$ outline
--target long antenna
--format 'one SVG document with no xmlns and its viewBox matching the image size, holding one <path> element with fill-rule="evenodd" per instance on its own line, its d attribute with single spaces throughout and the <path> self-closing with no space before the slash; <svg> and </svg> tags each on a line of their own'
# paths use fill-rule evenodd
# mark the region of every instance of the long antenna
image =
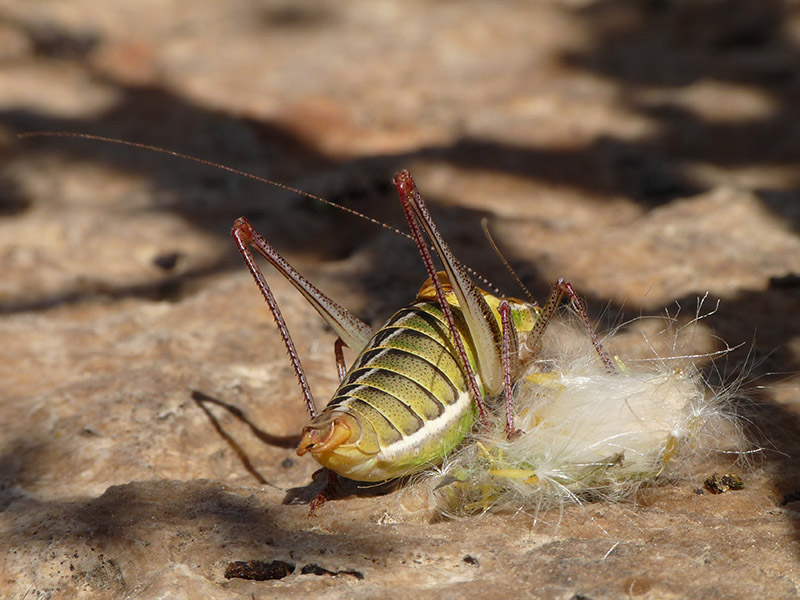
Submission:
<svg viewBox="0 0 800 600">
<path fill-rule="evenodd" d="M 536 301 L 529 290 L 522 281 L 516 272 L 504 256 L 495 242 L 488 228 L 488 219 L 485 217 L 481 219 L 481 227 L 488 242 L 496 255 L 519 286 L 523 291 L 528 299 L 535 305 Z"/>
<path fill-rule="evenodd" d="M 48 131 L 46 132 L 30 132 L 18 134 L 18 138 L 53 137 L 76 138 L 109 143 L 153 151 L 208 166 L 285 190 L 320 202 L 361 218 L 413 241 L 412 235 L 351 208 L 331 201 L 316 195 L 273 180 L 212 161 L 153 145 L 90 134 L 59 131 Z"/>
<path fill-rule="evenodd" d="M 40 132 L 29 132 L 18 134 L 17 137 L 21 139 L 44 137 L 76 138 L 114 144 L 152 151 L 201 164 L 269 185 L 318 201 L 326 205 L 331 206 L 393 232 L 413 242 L 413 236 L 397 228 L 344 205 L 336 203 L 319 196 L 282 183 L 219 163 L 161 147 L 144 143 L 130 141 L 91 134 L 60 131 L 42 131 Z M 466 265 L 462 265 L 469 273 L 499 294 L 498 290 L 489 280 Z"/>
</svg>

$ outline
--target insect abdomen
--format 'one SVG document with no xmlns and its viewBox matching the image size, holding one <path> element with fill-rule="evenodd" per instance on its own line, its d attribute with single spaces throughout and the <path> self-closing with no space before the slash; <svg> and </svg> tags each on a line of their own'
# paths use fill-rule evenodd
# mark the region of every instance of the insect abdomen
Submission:
<svg viewBox="0 0 800 600">
<path fill-rule="evenodd" d="M 383 328 L 377 332 L 363 352 L 357 359 L 319 419 L 326 420 L 331 413 L 343 412 L 354 416 L 361 426 L 360 439 L 355 443 L 349 460 L 336 460 L 336 464 L 328 465 L 341 474 L 359 480 L 378 481 L 415 472 L 440 459 L 460 442 L 472 426 L 474 415 L 465 375 L 456 356 L 452 338 L 439 305 L 433 302 L 418 302 L 395 314 Z M 467 339 L 462 336 L 471 360 L 473 355 Z M 461 331 L 460 314 L 456 308 L 454 312 Z"/>
</svg>

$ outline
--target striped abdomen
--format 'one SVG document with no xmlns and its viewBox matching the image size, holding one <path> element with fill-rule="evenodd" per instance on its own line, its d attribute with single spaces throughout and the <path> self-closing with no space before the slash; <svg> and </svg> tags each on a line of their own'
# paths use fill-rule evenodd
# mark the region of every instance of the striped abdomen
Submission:
<svg viewBox="0 0 800 600">
<path fill-rule="evenodd" d="M 344 476 L 361 481 L 380 481 L 415 472 L 437 462 L 463 439 L 472 426 L 474 414 L 466 377 L 460 364 L 441 308 L 436 301 L 419 301 L 396 313 L 383 328 L 378 331 L 352 366 L 324 411 L 304 430 L 300 450 L 309 450 L 321 464 Z M 338 427 L 340 438 L 328 453 L 325 447 L 326 435 Z M 459 332 L 466 331 L 459 308 L 451 305 Z M 475 360 L 469 336 L 461 335 L 471 362 Z M 310 439 L 315 434 L 321 444 Z"/>
</svg>

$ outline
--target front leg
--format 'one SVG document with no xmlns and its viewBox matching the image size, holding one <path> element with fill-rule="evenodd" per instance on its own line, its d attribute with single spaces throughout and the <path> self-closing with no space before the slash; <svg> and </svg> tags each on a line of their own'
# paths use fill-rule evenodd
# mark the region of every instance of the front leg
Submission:
<svg viewBox="0 0 800 600">
<path fill-rule="evenodd" d="M 335 472 L 326 468 L 318 470 L 314 475 L 314 479 L 316 479 L 316 475 L 322 472 L 326 474 L 327 482 L 325 488 L 317 494 L 312 499 L 309 504 L 309 516 L 314 516 L 317 509 L 322 506 L 325 502 L 334 498 L 339 490 L 339 479 Z"/>
<path fill-rule="evenodd" d="M 524 431 L 515 428 L 514 423 L 512 400 L 512 341 L 515 343 L 517 338 L 513 323 L 511 319 L 511 309 L 509 303 L 504 300 L 499 305 L 498 310 L 501 316 L 503 345 L 502 348 L 502 363 L 504 375 L 505 408 L 506 410 L 506 435 L 508 440 L 513 440 L 520 436 Z M 516 349 L 516 342 L 514 345 Z"/>
<path fill-rule="evenodd" d="M 527 341 L 529 349 L 536 350 L 539 346 L 546 327 L 554 316 L 564 296 L 568 297 L 575 311 L 581 320 L 598 355 L 609 373 L 617 373 L 618 369 L 600 341 L 598 336 L 591 323 L 586 308 L 570 283 L 560 278 L 554 286 Z"/>
</svg>

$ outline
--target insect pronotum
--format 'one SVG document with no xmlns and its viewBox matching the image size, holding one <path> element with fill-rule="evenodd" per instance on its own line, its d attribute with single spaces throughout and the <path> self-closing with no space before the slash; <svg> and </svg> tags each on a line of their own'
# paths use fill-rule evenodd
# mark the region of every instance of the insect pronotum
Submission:
<svg viewBox="0 0 800 600">
<path fill-rule="evenodd" d="M 393 179 L 406 217 L 429 276 L 412 304 L 397 311 L 377 333 L 328 297 L 295 270 L 243 217 L 234 222 L 232 235 L 274 317 L 288 351 L 312 419 L 303 429 L 297 454 L 309 453 L 330 472 L 358 481 L 384 481 L 417 472 L 437 463 L 464 440 L 478 418 L 483 426 L 489 425 L 485 399 L 504 394 L 506 405 L 506 435 L 511 439 L 520 433 L 514 427 L 511 400 L 512 381 L 519 367 L 520 335 L 529 348 L 535 348 L 565 293 L 569 297 L 590 333 L 594 345 L 609 372 L 617 370 L 590 325 L 586 311 L 570 284 L 559 279 L 544 307 L 514 298 L 501 298 L 477 287 L 443 240 L 409 172 L 401 170 Z M 249 248 L 253 247 L 295 286 L 337 333 L 335 352 L 341 382 L 327 406 L 318 413 L 298 355 L 276 301 Z M 359 354 L 348 370 L 344 366 L 342 344 Z M 332 475 L 329 487 L 312 502 L 312 510 L 329 496 L 336 479 Z M 429 243 L 441 261 L 444 270 L 437 273 Z"/>
</svg>

